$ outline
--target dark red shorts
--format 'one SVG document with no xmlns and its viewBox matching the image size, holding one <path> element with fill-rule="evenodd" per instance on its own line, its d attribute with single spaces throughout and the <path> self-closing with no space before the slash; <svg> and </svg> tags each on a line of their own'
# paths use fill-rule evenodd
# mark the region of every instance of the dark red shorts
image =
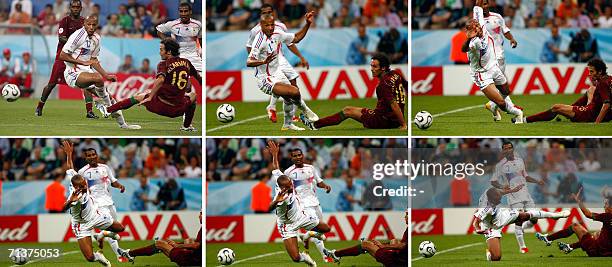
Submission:
<svg viewBox="0 0 612 267">
<path fill-rule="evenodd" d="M 66 66 L 64 62 L 64 61 L 59 60 L 55 60 L 48 83 L 51 84 L 62 84 L 66 85 L 65 79 L 64 77 L 64 73 Z"/>
<path fill-rule="evenodd" d="M 175 105 L 173 106 L 163 102 L 157 97 L 154 97 L 151 101 L 144 104 L 147 110 L 153 113 L 171 118 L 175 118 L 183 115 L 187 110 L 192 103 L 191 102 L 189 97 L 186 95 L 181 103 L 174 103 Z"/>
<path fill-rule="evenodd" d="M 362 123 L 365 128 L 374 129 L 389 129 L 396 128 L 400 127 L 400 124 L 394 121 L 391 121 L 379 114 L 375 113 L 375 111 L 364 107 L 361 111 L 361 119 Z"/>
<path fill-rule="evenodd" d="M 201 266 L 201 257 L 195 257 L 195 251 L 186 249 L 178 248 L 173 248 L 170 252 L 170 253 L 169 257 L 172 262 L 174 262 L 180 266 Z"/>
<path fill-rule="evenodd" d="M 586 252 L 589 257 L 596 257 L 600 256 L 599 249 L 597 242 L 590 233 L 586 233 L 580 240 L 580 247 Z"/>
<path fill-rule="evenodd" d="M 406 260 L 401 261 L 398 257 L 398 250 L 396 249 L 385 248 L 381 248 L 376 251 L 375 255 L 375 259 L 386 267 L 398 267 L 403 266 L 401 267 L 407 266 L 406 261 Z"/>
<path fill-rule="evenodd" d="M 570 120 L 573 122 L 594 122 L 596 119 L 598 115 L 598 111 L 594 111 L 593 107 L 591 106 L 573 106 L 572 110 L 575 114 L 575 116 Z"/>
</svg>

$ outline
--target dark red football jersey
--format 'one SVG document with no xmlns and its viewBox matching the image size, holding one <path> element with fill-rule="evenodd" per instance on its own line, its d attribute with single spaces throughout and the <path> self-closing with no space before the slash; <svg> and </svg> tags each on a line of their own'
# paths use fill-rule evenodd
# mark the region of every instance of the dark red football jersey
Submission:
<svg viewBox="0 0 612 267">
<path fill-rule="evenodd" d="M 601 254 L 605 256 L 612 256 L 612 214 L 608 213 L 593 213 L 593 219 L 596 221 L 602 222 L 602 227 L 600 231 L 599 236 L 597 239 L 597 243 L 599 247 Z"/>
<path fill-rule="evenodd" d="M 592 100 L 591 104 L 595 106 L 596 111 L 599 112 L 599 110 L 604 103 L 609 103 L 611 99 L 612 89 L 612 82 L 610 76 L 606 75 L 605 77 L 595 82 L 596 88 Z"/>
<path fill-rule="evenodd" d="M 404 107 L 406 103 L 406 98 L 407 82 L 401 75 L 394 71 L 383 74 L 376 88 L 377 104 L 374 112 L 381 115 L 391 120 L 396 120 L 396 119 L 390 104 L 393 101 L 397 103 L 404 114 Z"/>
<path fill-rule="evenodd" d="M 197 71 L 190 62 L 189 60 L 178 57 L 172 57 L 163 61 L 158 64 L 156 77 L 164 76 L 164 82 L 163 84 L 157 93 L 157 96 L 166 101 L 173 103 L 179 104 L 183 103 L 184 95 L 191 89 L 188 88 L 190 77 L 198 77 Z"/>
<path fill-rule="evenodd" d="M 61 36 L 65 37 L 66 39 L 70 37 L 75 31 L 83 27 L 84 22 L 84 18 L 83 17 L 79 17 L 79 19 L 75 20 L 70 16 L 65 16 L 65 17 L 61 19 L 58 25 L 58 38 Z M 56 54 L 56 58 L 60 53 L 65 43 L 60 40 L 58 40 L 58 44 Z"/>
</svg>

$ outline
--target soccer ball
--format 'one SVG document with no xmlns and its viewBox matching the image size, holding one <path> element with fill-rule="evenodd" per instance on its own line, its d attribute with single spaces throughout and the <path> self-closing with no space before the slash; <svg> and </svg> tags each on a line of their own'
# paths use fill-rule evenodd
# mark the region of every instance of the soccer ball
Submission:
<svg viewBox="0 0 612 267">
<path fill-rule="evenodd" d="M 414 122 L 419 129 L 424 130 L 428 128 L 432 125 L 433 119 L 432 115 L 429 112 L 425 111 L 421 111 L 416 114 L 416 115 L 414 119 Z"/>
<path fill-rule="evenodd" d="M 20 91 L 16 84 L 7 84 L 3 87 L 2 92 L 2 96 L 7 100 L 5 101 L 11 102 L 15 101 L 19 98 L 20 94 Z"/>
<path fill-rule="evenodd" d="M 27 263 L 28 259 L 27 250 L 23 248 L 16 248 L 18 249 L 14 249 L 10 255 L 11 256 L 9 256 L 12 262 L 18 265 L 22 265 L 26 263 Z"/>
<path fill-rule="evenodd" d="M 218 252 L 217 257 L 220 264 L 225 265 L 231 265 L 235 260 L 235 255 L 232 249 L 227 248 L 223 248 Z"/>
<path fill-rule="evenodd" d="M 235 109 L 232 105 L 228 104 L 223 104 L 218 107 L 216 112 L 218 121 L 222 122 L 223 123 L 228 123 L 234 120 L 235 114 Z"/>
<path fill-rule="evenodd" d="M 419 254 L 425 258 L 429 258 L 435 255 L 436 251 L 436 249 L 434 243 L 430 241 L 424 241 L 420 243 L 419 248 Z"/>
</svg>

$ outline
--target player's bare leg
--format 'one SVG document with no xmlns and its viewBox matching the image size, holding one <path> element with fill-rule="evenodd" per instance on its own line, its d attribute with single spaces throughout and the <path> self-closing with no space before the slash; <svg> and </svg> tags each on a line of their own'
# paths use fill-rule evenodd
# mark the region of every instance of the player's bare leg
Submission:
<svg viewBox="0 0 612 267">
<path fill-rule="evenodd" d="M 307 265 L 312 266 L 317 266 L 316 264 L 309 255 L 303 252 L 299 252 L 297 237 L 294 237 L 283 240 L 286 250 L 292 261 L 297 262 L 305 262 Z"/>
<path fill-rule="evenodd" d="M 557 114 L 553 112 L 552 108 L 547 110 L 530 116 L 526 118 L 526 122 L 529 123 L 541 121 L 550 121 L 554 119 L 557 115 Z M 589 94 L 590 92 L 592 98 L 592 92 L 590 88 L 588 93 L 587 94 L 582 96 L 574 102 L 571 106 L 586 106 L 589 101 Z"/>
<path fill-rule="evenodd" d="M 308 107 L 302 99 L 298 88 L 290 84 L 276 83 L 271 91 L 275 94 L 284 97 L 288 97 L 293 103 L 295 105 L 303 112 L 304 112 L 306 116 L 309 120 L 314 121 L 318 120 L 318 116 L 313 112 Z"/>
<path fill-rule="evenodd" d="M 307 125 L 310 129 L 315 130 L 325 127 L 330 126 L 337 125 L 349 118 L 357 121 L 361 123 L 362 112 L 363 108 L 359 107 L 346 106 L 341 111 L 337 113 L 320 119 L 316 121 L 311 121 L 301 115 L 300 118 L 305 125 Z"/>
<path fill-rule="evenodd" d="M 45 104 L 50 94 L 57 84 L 53 83 L 48 83 L 44 88 L 40 99 L 37 105 L 35 112 L 35 116 L 42 116 L 42 112 Z M 86 118 L 96 119 L 100 118 L 93 112 L 93 98 L 91 92 L 85 90 L 83 92 L 85 100 L 86 112 Z"/>
<path fill-rule="evenodd" d="M 98 262 L 104 266 L 111 266 L 111 264 L 104 256 L 101 252 L 94 252 L 93 249 L 92 244 L 92 240 L 90 236 L 88 236 L 77 240 L 80 249 L 83 255 L 87 261 L 92 262 Z"/>
<path fill-rule="evenodd" d="M 501 247 L 500 238 L 489 238 L 491 239 L 487 239 L 486 244 L 487 242 L 487 247 L 486 256 L 488 261 L 500 261 L 502 256 L 501 251 Z"/>
<path fill-rule="evenodd" d="M 482 90 L 485 95 L 489 99 L 495 103 L 501 110 L 516 116 L 516 123 L 523 123 L 523 112 L 515 106 L 505 100 L 504 99 L 497 88 L 496 88 L 494 84 L 489 84 L 486 88 Z"/>
</svg>

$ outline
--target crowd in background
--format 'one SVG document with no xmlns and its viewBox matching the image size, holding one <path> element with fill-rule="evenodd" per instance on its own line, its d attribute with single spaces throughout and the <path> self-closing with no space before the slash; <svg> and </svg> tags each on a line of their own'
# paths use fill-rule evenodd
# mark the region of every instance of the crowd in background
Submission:
<svg viewBox="0 0 612 267">
<path fill-rule="evenodd" d="M 488 2 L 490 11 L 498 13 L 503 16 L 507 26 L 514 29 L 549 27 L 553 24 L 563 28 L 612 28 L 612 3 L 606 0 L 490 0 Z M 413 14 L 411 24 L 413 29 L 437 29 L 462 28 L 468 20 L 472 18 L 472 11 L 475 1 L 471 0 L 413 0 L 412 9 Z"/>
<path fill-rule="evenodd" d="M 83 151 L 87 148 L 94 148 L 97 152 L 101 163 L 107 164 L 114 172 L 116 178 L 175 178 L 184 177 L 201 179 L 202 175 L 201 160 L 201 139 L 121 139 L 113 138 L 111 139 L 69 139 L 74 142 L 75 154 L 74 164 L 77 170 L 86 165 Z M 66 156 L 61 147 L 61 139 L 53 138 L 1 138 L 0 143 L 0 180 L 51 180 L 59 176 L 63 177 L 67 169 Z"/>
</svg>

